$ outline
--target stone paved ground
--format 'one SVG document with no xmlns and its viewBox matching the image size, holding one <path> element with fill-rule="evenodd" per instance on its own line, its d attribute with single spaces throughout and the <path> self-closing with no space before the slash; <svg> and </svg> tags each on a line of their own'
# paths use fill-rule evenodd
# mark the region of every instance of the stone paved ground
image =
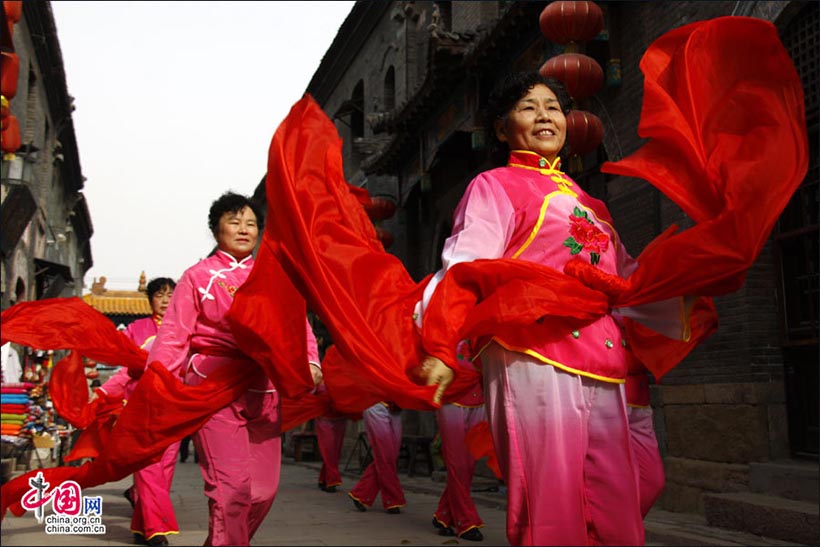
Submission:
<svg viewBox="0 0 820 547">
<path fill-rule="evenodd" d="M 317 489 L 318 463 L 295 463 L 286 456 L 283 466 L 279 493 L 272 509 L 251 545 L 332 545 L 345 546 L 454 545 L 475 544 L 469 541 L 437 536 L 430 523 L 443 483 L 426 476 L 400 476 L 408 504 L 400 515 L 388 515 L 378 505 L 364 513 L 356 511 L 345 492 L 355 484 L 357 473 L 345 473 L 343 486 L 333 495 Z M 131 509 L 121 492 L 132 482 L 128 479 L 85 490 L 84 495 L 99 495 L 103 497 L 103 522 L 107 529 L 105 535 L 47 535 L 31 512 L 19 518 L 8 514 L 2 522 L 0 541 L 4 547 L 19 546 L 77 546 L 132 545 L 132 537 L 129 529 Z M 789 544 L 756 536 L 709 527 L 701 517 L 653 510 L 646 519 L 647 545 L 663 546 L 688 545 L 743 545 L 780 546 Z M 202 491 L 202 482 L 197 463 L 177 463 L 172 496 L 181 533 L 171 537 L 171 546 L 202 545 L 207 533 L 207 502 Z M 508 546 L 504 531 L 506 505 L 503 492 L 474 492 L 473 497 L 486 526 L 482 530 L 486 540 L 475 545 Z M 497 486 L 491 481 L 479 478 L 473 488 L 485 489 Z"/>
</svg>

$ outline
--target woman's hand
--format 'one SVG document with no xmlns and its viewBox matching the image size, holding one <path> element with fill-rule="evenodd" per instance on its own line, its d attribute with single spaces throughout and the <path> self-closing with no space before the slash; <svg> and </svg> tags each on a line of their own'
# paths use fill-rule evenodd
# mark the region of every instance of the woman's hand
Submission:
<svg viewBox="0 0 820 547">
<path fill-rule="evenodd" d="M 437 385 L 438 387 L 433 398 L 434 403 L 441 404 L 441 400 L 444 393 L 454 379 L 454 371 L 439 359 L 429 355 L 424 358 L 418 370 L 418 375 L 424 381 L 426 385 Z"/>
<path fill-rule="evenodd" d="M 316 365 L 310 362 L 310 369 L 312 377 L 315 386 L 317 386 L 322 382 L 323 378 L 322 370 Z"/>
</svg>

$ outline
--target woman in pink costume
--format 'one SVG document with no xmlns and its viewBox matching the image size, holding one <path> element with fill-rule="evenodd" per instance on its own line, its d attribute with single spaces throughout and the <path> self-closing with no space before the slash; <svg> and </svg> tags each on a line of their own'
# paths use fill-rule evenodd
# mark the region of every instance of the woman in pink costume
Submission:
<svg viewBox="0 0 820 547">
<path fill-rule="evenodd" d="M 357 509 L 363 512 L 374 503 L 376 497 L 380 492 L 384 509 L 390 514 L 398 514 L 406 502 L 398 476 L 397 462 L 401 445 L 402 425 L 400 410 L 393 403 L 379 402 L 363 411 L 363 419 L 373 458 L 358 482 L 348 494 Z"/>
<path fill-rule="evenodd" d="M 176 459 L 179 449 L 179 443 L 174 443 L 165 450 L 161 460 L 134 473 L 134 485 L 125 491 L 125 495 L 134 508 L 130 530 L 134 535 L 135 542 L 151 545 L 168 545 L 167 535 L 178 534 L 179 530 L 170 496 L 170 490 L 173 480 Z M 152 311 L 152 316 L 134 321 L 125 328 L 124 334 L 142 348 L 148 350 L 154 341 L 176 285 L 171 278 L 156 278 L 147 283 L 146 292 Z M 99 388 L 107 394 L 122 397 L 126 401 L 138 382 L 129 376 L 127 367 L 123 367 Z"/>
<path fill-rule="evenodd" d="M 315 418 L 314 425 L 320 453 L 323 461 L 319 476 L 319 488 L 324 491 L 330 493 L 336 492 L 336 487 L 343 483 L 339 469 L 339 463 L 343 446 L 347 422 L 347 417 L 332 412 Z"/>
<path fill-rule="evenodd" d="M 645 518 L 654 503 L 660 497 L 665 485 L 665 472 L 653 424 L 653 412 L 650 402 L 649 379 L 647 370 L 638 360 L 633 357 L 629 360 L 625 388 L 631 443 L 638 472 L 641 515 Z"/>
<path fill-rule="evenodd" d="M 627 366 L 626 342 L 620 323 L 610 313 L 566 336 L 540 336 L 525 328 L 496 335 L 477 344 L 483 373 L 488 421 L 508 491 L 507 535 L 512 545 L 582 545 L 594 543 L 640 545 L 644 539 L 634 457 L 631 449 L 624 388 Z M 581 258 L 606 274 L 622 277 L 635 266 L 623 247 L 604 203 L 589 196 L 560 169 L 560 156 L 565 145 L 569 99 L 561 83 L 531 72 L 509 76 L 498 84 L 488 100 L 489 119 L 498 141 L 509 150 L 506 166 L 484 172 L 472 180 L 455 212 L 453 235 L 447 240 L 442 255 L 443 267 L 429 283 L 417 310 L 421 318 L 439 281 L 453 264 L 480 259 L 502 258 L 529 261 L 561 270 L 572 258 Z M 655 307 L 653 314 L 674 319 L 687 315 L 681 300 Z M 424 368 L 439 370 L 446 365 L 434 357 L 427 357 Z"/>
<path fill-rule="evenodd" d="M 212 372 L 224 366 L 244 368 L 257 379 L 244 394 L 214 414 L 193 437 L 205 485 L 205 493 L 209 500 L 209 532 L 204 545 L 248 545 L 272 505 L 278 488 L 281 457 L 281 438 L 279 398 L 274 386 L 259 366 L 240 351 L 226 319 L 236 291 L 246 280 L 254 263 L 253 255 L 262 221 L 262 211 L 245 196 L 228 192 L 213 202 L 209 215 L 209 226 L 217 244 L 216 251 L 184 272 L 175 291 L 161 329 L 149 354 L 148 362 L 160 361 L 172 372 L 182 376 L 187 385 L 198 385 Z M 316 384 L 321 378 L 317 348 L 310 325 L 305 318 L 309 359 Z"/>
<path fill-rule="evenodd" d="M 319 450 L 323 462 L 319 474 L 318 485 L 321 490 L 330 493 L 336 493 L 336 487 L 342 484 L 342 478 L 339 468 L 339 464 L 343 447 L 348 417 L 344 414 L 331 407 L 330 411 L 314 419 L 314 425 Z M 317 344 L 321 358 L 329 344 L 329 337 L 324 326 L 318 322 Z M 317 389 L 317 393 L 324 393 L 327 389 L 323 382 Z"/>
<path fill-rule="evenodd" d="M 433 526 L 439 530 L 439 535 L 446 536 L 456 535 L 460 538 L 473 541 L 483 541 L 483 535 L 479 529 L 484 526 L 470 494 L 476 461 L 467 446 L 466 439 L 468 431 L 486 419 L 482 384 L 478 382 L 458 400 L 441 406 L 436 412 L 437 422 L 442 441 L 443 457 L 447 472 L 446 484 L 433 518 Z M 469 358 L 471 354 L 468 342 L 464 341 L 458 346 L 457 355 L 461 367 L 473 368 Z"/>
</svg>

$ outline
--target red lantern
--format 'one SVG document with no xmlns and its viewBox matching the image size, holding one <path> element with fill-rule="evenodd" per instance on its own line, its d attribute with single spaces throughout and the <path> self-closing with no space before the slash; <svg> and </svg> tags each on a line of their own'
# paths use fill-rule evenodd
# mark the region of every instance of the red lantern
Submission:
<svg viewBox="0 0 820 547">
<path fill-rule="evenodd" d="M 3 0 L 3 10 L 4 8 L 6 18 L 13 24 L 19 22 L 22 14 L 22 0 Z"/>
<path fill-rule="evenodd" d="M 393 201 L 380 197 L 372 197 L 369 204 L 365 205 L 365 209 L 370 219 L 374 221 L 380 221 L 392 217 L 396 210 L 396 205 Z"/>
<path fill-rule="evenodd" d="M 592 1 L 555 1 L 548 5 L 541 13 L 539 17 L 539 25 L 543 34 L 553 43 L 562 44 L 584 42 L 590 40 L 599 34 L 604 25 L 603 11 Z"/>
<path fill-rule="evenodd" d="M 19 59 L 17 55 L 13 53 L 2 52 L 0 60 L 0 93 L 8 99 L 12 99 L 16 94 L 19 71 Z"/>
<path fill-rule="evenodd" d="M 551 58 L 543 64 L 539 71 L 543 76 L 557 79 L 565 84 L 570 95 L 573 99 L 578 100 L 592 96 L 603 86 L 604 76 L 601 66 L 591 57 L 576 53 L 566 53 Z"/>
<path fill-rule="evenodd" d="M 4 154 L 12 154 L 20 148 L 21 143 L 18 119 L 14 115 L 10 115 L 2 119 L 2 132 L 0 132 L 0 148 Z"/>
<path fill-rule="evenodd" d="M 570 147 L 571 156 L 582 156 L 591 152 L 599 146 L 603 137 L 603 125 L 600 119 L 592 113 L 580 110 L 572 110 L 567 116 L 567 137 Z"/>
<path fill-rule="evenodd" d="M 383 228 L 377 226 L 375 229 L 377 237 L 381 242 L 385 249 L 389 248 L 392 244 L 394 240 L 392 233 L 388 231 Z"/>
<path fill-rule="evenodd" d="M 86 373 L 86 377 L 90 379 L 95 379 L 99 377 L 99 371 L 95 369 L 93 369 Z"/>
</svg>

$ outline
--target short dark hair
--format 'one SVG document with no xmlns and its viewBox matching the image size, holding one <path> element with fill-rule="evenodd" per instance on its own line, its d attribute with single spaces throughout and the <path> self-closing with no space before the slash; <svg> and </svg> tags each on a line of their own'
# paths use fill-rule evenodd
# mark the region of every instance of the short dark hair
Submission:
<svg viewBox="0 0 820 547">
<path fill-rule="evenodd" d="M 490 157 L 494 164 L 501 165 L 506 163 L 509 153 L 509 148 L 507 144 L 500 141 L 496 138 L 495 125 L 496 121 L 505 117 L 519 100 L 523 98 L 533 87 L 539 84 L 545 85 L 556 95 L 562 112 L 566 115 L 571 109 L 571 99 L 564 84 L 555 78 L 546 77 L 535 71 L 527 71 L 523 72 L 510 73 L 502 77 L 496 84 L 489 95 L 485 112 L 485 128 L 490 144 Z M 568 139 L 559 153 L 560 158 L 566 159 L 569 152 Z"/>
<path fill-rule="evenodd" d="M 164 288 L 168 287 L 173 290 L 175 288 L 176 284 L 174 280 L 170 278 L 164 277 L 153 278 L 147 285 L 146 288 L 146 294 L 149 301 L 150 302 L 155 294 Z"/>
<path fill-rule="evenodd" d="M 212 233 L 216 236 L 222 215 L 228 212 L 237 213 L 246 207 L 250 207 L 256 216 L 258 228 L 260 232 L 264 229 L 264 215 L 262 209 L 249 198 L 249 197 L 229 191 L 225 193 L 213 202 L 210 208 L 208 220 L 209 227 Z"/>
</svg>

